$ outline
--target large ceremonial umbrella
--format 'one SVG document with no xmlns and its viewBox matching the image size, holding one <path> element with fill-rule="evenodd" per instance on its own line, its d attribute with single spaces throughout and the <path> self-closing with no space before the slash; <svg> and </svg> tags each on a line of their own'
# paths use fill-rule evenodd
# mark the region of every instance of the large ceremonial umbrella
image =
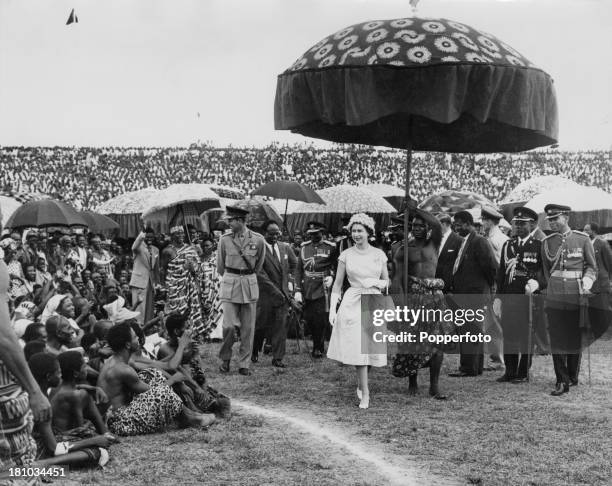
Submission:
<svg viewBox="0 0 612 486">
<path fill-rule="evenodd" d="M 220 197 L 205 184 L 174 184 L 158 192 L 152 202 L 143 212 L 142 219 L 157 232 L 168 232 L 173 225 L 185 225 L 190 224 L 199 229 L 203 228 L 200 214 L 209 209 L 220 207 Z"/>
<path fill-rule="evenodd" d="M 572 210 L 569 223 L 572 228 L 582 230 L 585 224 L 595 222 L 599 224 L 601 232 L 605 233 L 612 230 L 612 195 L 598 188 L 578 185 L 574 187 L 568 187 L 549 190 L 535 196 L 525 205 L 539 214 L 539 226 L 546 231 L 551 229 L 545 217 L 544 208 L 546 204 L 555 203 L 569 206 Z"/>
<path fill-rule="evenodd" d="M 32 227 L 67 227 L 80 226 L 85 227 L 87 224 L 78 212 L 71 206 L 64 202 L 52 199 L 45 199 L 27 202 L 15 210 L 7 222 L 5 227 L 13 229 L 20 229 Z"/>
<path fill-rule="evenodd" d="M 303 228 L 308 221 L 317 221 L 325 224 L 330 231 L 335 232 L 341 225 L 341 219 L 356 213 L 366 213 L 374 218 L 379 228 L 389 223 L 391 215 L 396 212 L 395 208 L 380 196 L 367 189 L 357 187 L 349 185 L 340 185 L 316 191 L 325 202 L 324 205 L 312 203 L 303 203 L 297 207 L 289 221 L 289 226 L 292 231 Z"/>
<path fill-rule="evenodd" d="M 462 210 L 467 210 L 475 208 L 482 208 L 482 206 L 488 206 L 495 207 L 494 203 L 484 196 L 470 191 L 447 190 L 435 194 L 427 198 L 418 205 L 419 208 L 434 214 L 443 213 L 454 214 Z"/>
<path fill-rule="evenodd" d="M 376 184 L 368 184 L 360 186 L 361 187 L 368 189 L 382 197 L 390 203 L 396 210 L 400 211 L 404 206 L 405 201 L 405 197 L 404 190 L 392 185 L 388 184 L 383 184 L 380 183 Z"/>
<path fill-rule="evenodd" d="M 119 236 L 126 238 L 131 238 L 136 237 L 141 230 L 142 225 L 141 218 L 142 212 L 147 209 L 155 198 L 159 191 L 153 188 L 147 188 L 139 190 L 125 193 L 106 201 L 98 206 L 95 211 L 108 216 L 119 224 Z"/>
<path fill-rule="evenodd" d="M 289 200 L 300 201 L 308 203 L 326 204 L 315 191 L 309 187 L 296 181 L 282 180 L 276 180 L 259 187 L 253 191 L 252 195 L 268 196 L 272 198 L 285 200 L 285 206 L 283 220 L 283 224 L 286 228 L 288 206 Z"/>
<path fill-rule="evenodd" d="M 456 152 L 516 152 L 556 143 L 558 128 L 556 97 L 552 79 L 513 48 L 492 35 L 461 23 L 443 19 L 414 18 L 369 21 L 344 28 L 326 37 L 309 49 L 288 69 L 278 77 L 275 104 L 275 128 L 333 141 L 403 148 L 407 149 L 405 196 L 408 201 L 412 150 Z M 408 255 L 405 251 L 404 278 L 407 282 Z M 405 214 L 405 231 L 408 231 L 408 210 Z"/>
<path fill-rule="evenodd" d="M 538 176 L 521 182 L 508 194 L 500 204 L 500 209 L 506 219 L 511 219 L 515 207 L 523 206 L 527 202 L 537 195 L 552 189 L 560 189 L 567 188 L 573 190 L 581 185 L 569 179 L 556 175 L 546 175 L 544 176 Z"/>
<path fill-rule="evenodd" d="M 0 209 L 2 214 L 2 218 L 1 222 L 3 227 L 5 227 L 9 217 L 23 204 L 15 198 L 8 196 L 0 195 Z"/>
<path fill-rule="evenodd" d="M 115 221 L 109 217 L 95 212 L 85 211 L 81 211 L 80 214 L 87 224 L 89 231 L 93 233 L 98 233 L 106 235 L 110 234 L 114 231 L 119 229 L 119 224 Z"/>
</svg>

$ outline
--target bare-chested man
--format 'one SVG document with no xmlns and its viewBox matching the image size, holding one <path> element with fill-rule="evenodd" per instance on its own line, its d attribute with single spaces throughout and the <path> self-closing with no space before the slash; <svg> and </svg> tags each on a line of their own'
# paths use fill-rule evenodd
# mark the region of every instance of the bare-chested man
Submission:
<svg viewBox="0 0 612 486">
<path fill-rule="evenodd" d="M 172 389 L 171 386 L 184 380 L 184 374 L 176 373 L 166 380 L 159 369 L 147 369 L 138 373 L 128 364 L 132 353 L 139 349 L 138 337 L 127 322 L 115 326 L 108 331 L 107 340 L 114 354 L 104 363 L 97 383 L 108 395 L 111 406 L 108 422 L 110 431 L 119 435 L 138 435 L 162 431 L 169 425 L 169 421 L 175 419 L 183 426 L 209 426 L 214 420 L 214 414 L 206 415 L 195 413 L 184 406 L 181 400 Z"/>
<path fill-rule="evenodd" d="M 436 298 L 443 288 L 443 282 L 435 279 L 439 249 L 442 237 L 442 228 L 439 220 L 429 213 L 412 206 L 410 210 L 414 215 L 412 222 L 412 237 L 407 242 L 408 254 L 408 266 L 409 282 L 404 282 L 403 271 L 404 245 L 394 252 L 394 289 L 402 288 L 402 297 L 396 303 L 410 307 L 436 307 L 441 300 Z M 417 377 L 419 368 L 429 366 L 430 370 L 430 395 L 437 399 L 443 399 L 447 397 L 440 393 L 438 384 L 440 371 L 443 359 L 443 352 L 428 345 L 410 344 L 409 353 L 396 355 L 393 365 L 393 375 L 402 377 L 409 376 L 409 394 L 413 395 L 417 393 L 418 389 Z M 426 322 L 419 322 L 410 330 L 418 334 L 421 329 L 431 334 L 442 332 L 438 323 Z"/>
</svg>

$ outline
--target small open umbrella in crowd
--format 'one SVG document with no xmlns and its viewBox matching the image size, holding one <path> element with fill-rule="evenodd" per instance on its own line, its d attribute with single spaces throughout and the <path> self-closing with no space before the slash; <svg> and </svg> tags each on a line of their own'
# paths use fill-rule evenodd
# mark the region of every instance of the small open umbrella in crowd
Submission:
<svg viewBox="0 0 612 486">
<path fill-rule="evenodd" d="M 36 227 L 40 228 L 53 227 L 73 227 L 77 226 L 86 227 L 87 223 L 77 211 L 70 205 L 61 201 L 50 199 L 42 199 L 44 200 L 31 201 L 24 204 L 15 210 L 7 222 L 5 227 L 13 229 L 19 229 Z"/>
<path fill-rule="evenodd" d="M 382 197 L 390 203 L 396 210 L 401 211 L 404 205 L 405 199 L 405 195 L 404 190 L 395 186 L 388 184 L 384 184 L 381 183 L 377 184 L 367 184 L 360 187 L 370 190 L 378 195 Z"/>
<path fill-rule="evenodd" d="M 85 221 L 90 232 L 100 234 L 109 235 L 113 232 L 119 229 L 119 224 L 112 219 L 104 215 L 94 212 L 87 211 L 83 211 L 79 213 Z"/>
</svg>

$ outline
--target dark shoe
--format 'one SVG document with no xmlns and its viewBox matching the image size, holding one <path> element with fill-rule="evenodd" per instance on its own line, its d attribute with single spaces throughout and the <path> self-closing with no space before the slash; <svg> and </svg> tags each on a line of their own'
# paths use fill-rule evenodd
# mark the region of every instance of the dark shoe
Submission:
<svg viewBox="0 0 612 486">
<path fill-rule="evenodd" d="M 319 359 L 323 357 L 323 352 L 319 350 L 314 350 L 312 353 L 312 357 L 316 359 Z"/>
<path fill-rule="evenodd" d="M 529 381 L 527 377 L 517 377 L 512 380 L 513 385 L 514 384 L 519 384 L 526 383 Z"/>
<path fill-rule="evenodd" d="M 246 376 L 250 376 L 252 374 L 250 370 L 247 368 L 240 368 L 238 372 L 239 372 L 240 375 Z"/>
<path fill-rule="evenodd" d="M 504 374 L 504 375 L 496 379 L 496 382 L 510 382 L 514 380 L 514 378 L 506 374 Z"/>
<path fill-rule="evenodd" d="M 570 380 L 569 386 L 571 387 L 576 386 L 578 386 L 579 383 L 577 379 L 574 379 Z"/>
<path fill-rule="evenodd" d="M 273 359 L 272 362 L 272 366 L 280 368 L 286 368 L 286 365 L 279 359 Z"/>
<path fill-rule="evenodd" d="M 569 384 L 565 383 L 557 383 L 555 390 L 551 392 L 552 397 L 553 396 L 559 396 L 561 395 L 569 392 Z"/>
<path fill-rule="evenodd" d="M 230 361 L 228 360 L 226 361 L 222 361 L 224 362 L 220 365 L 219 370 L 220 372 L 227 373 L 230 371 Z"/>
<path fill-rule="evenodd" d="M 271 345 L 266 343 L 264 346 L 263 351 L 264 355 L 268 355 L 271 354 L 272 350 L 272 346 Z"/>
<path fill-rule="evenodd" d="M 251 358 L 251 362 L 256 363 L 258 362 L 258 354 L 252 354 Z"/>
</svg>

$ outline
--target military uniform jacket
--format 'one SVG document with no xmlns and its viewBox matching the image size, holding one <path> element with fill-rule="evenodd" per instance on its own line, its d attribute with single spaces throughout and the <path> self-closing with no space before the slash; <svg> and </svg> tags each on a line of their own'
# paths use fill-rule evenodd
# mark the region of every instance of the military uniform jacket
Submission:
<svg viewBox="0 0 612 486">
<path fill-rule="evenodd" d="M 505 242 L 501 250 L 500 265 L 498 269 L 496 278 L 498 294 L 524 294 L 527 281 L 531 279 L 538 281 L 540 287 L 545 285 L 543 274 L 542 255 L 541 248 L 542 242 L 536 239 L 533 234 L 528 236 L 527 240 L 521 245 L 520 240 L 516 237 Z"/>
<path fill-rule="evenodd" d="M 309 300 L 315 300 L 324 297 L 323 279 L 328 276 L 334 276 L 337 265 L 338 257 L 338 252 L 336 244 L 330 241 L 322 240 L 316 244 L 311 241 L 303 243 L 299 253 L 298 264 L 296 270 L 296 290 L 302 292 L 303 298 Z"/>
<path fill-rule="evenodd" d="M 262 235 L 246 229 L 242 238 L 238 237 L 231 232 L 224 234 L 219 241 L 217 259 L 217 271 L 222 276 L 220 288 L 219 298 L 222 302 L 245 303 L 255 302 L 259 297 L 259 291 L 256 274 L 262 268 L 265 257 L 265 241 Z M 252 273 L 249 273 L 248 267 L 240 253 L 241 251 L 250 264 Z M 242 275 L 225 270 L 228 270 L 245 272 Z"/>
<path fill-rule="evenodd" d="M 580 231 L 570 230 L 564 234 L 556 233 L 548 236 L 542 243 L 543 274 L 547 286 L 546 293 L 547 307 L 562 308 L 573 305 L 578 305 L 582 278 L 587 276 L 595 282 L 597 275 L 597 267 L 593 245 L 588 235 Z"/>
</svg>

